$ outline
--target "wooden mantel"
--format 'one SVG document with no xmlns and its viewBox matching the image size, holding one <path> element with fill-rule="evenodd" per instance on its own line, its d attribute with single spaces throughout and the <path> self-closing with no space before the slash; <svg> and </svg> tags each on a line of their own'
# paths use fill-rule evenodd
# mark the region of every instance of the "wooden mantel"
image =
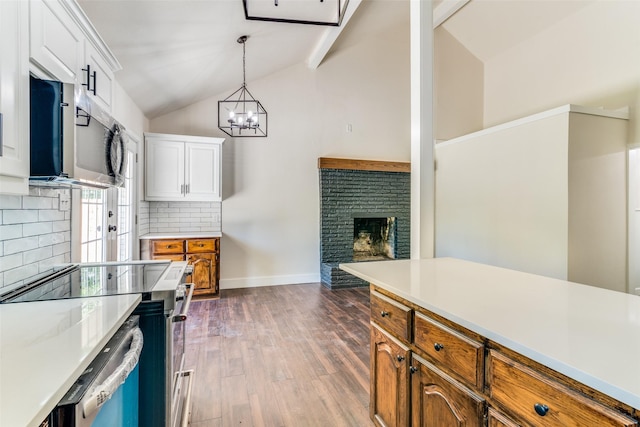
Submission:
<svg viewBox="0 0 640 427">
<path fill-rule="evenodd" d="M 369 171 L 392 172 L 410 172 L 411 166 L 410 162 L 384 161 L 370 160 L 334 158 L 320 157 L 318 160 L 318 169 L 337 169 L 356 170 Z"/>
</svg>

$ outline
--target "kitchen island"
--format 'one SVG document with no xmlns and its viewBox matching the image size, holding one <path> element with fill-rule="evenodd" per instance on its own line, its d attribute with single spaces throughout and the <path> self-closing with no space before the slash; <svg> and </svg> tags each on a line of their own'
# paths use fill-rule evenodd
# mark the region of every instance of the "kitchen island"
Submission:
<svg viewBox="0 0 640 427">
<path fill-rule="evenodd" d="M 109 296 L 7 304 L 0 304 L 0 427 L 23 427 L 38 426 L 55 406 L 140 302 L 140 294 Z"/>
<path fill-rule="evenodd" d="M 449 405 L 439 406 L 439 416 L 466 420 L 488 418 L 489 426 L 506 426 L 542 422 L 541 417 L 550 425 L 623 425 L 636 425 L 640 398 L 640 297 L 569 282 L 451 258 L 341 264 L 342 269 L 371 283 L 371 318 L 372 322 L 371 355 L 371 417 L 380 424 L 387 418 L 396 418 L 391 424 L 406 425 L 410 416 L 425 417 L 416 406 L 422 405 L 426 384 L 434 386 L 444 377 L 440 396 L 447 396 L 446 389 L 462 390 L 452 415 L 446 415 Z M 378 387 L 379 375 L 395 374 L 397 395 L 389 396 Z M 381 355 L 386 352 L 390 355 L 390 364 Z M 405 378 L 402 369 L 410 373 Z"/>
</svg>

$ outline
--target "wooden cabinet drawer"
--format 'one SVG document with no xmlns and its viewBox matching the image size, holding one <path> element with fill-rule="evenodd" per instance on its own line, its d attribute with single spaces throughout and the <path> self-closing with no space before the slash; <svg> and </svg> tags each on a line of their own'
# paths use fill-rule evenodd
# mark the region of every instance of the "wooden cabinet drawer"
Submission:
<svg viewBox="0 0 640 427">
<path fill-rule="evenodd" d="M 218 251 L 217 244 L 218 239 L 191 239 L 186 241 L 186 253 L 210 253 Z"/>
<path fill-rule="evenodd" d="M 525 422 L 534 425 L 566 427 L 575 426 L 637 426 L 634 420 L 594 401 L 524 365 L 517 362 L 491 349 L 488 358 L 487 380 L 490 397 L 505 407 L 515 416 Z"/>
<path fill-rule="evenodd" d="M 428 354 L 438 365 L 468 384 L 481 389 L 483 380 L 484 347 L 482 343 L 475 341 L 420 313 L 416 312 L 414 322 L 414 343 L 416 347 Z"/>
<path fill-rule="evenodd" d="M 410 342 L 412 310 L 408 307 L 381 294 L 375 291 L 371 291 L 371 302 L 370 306 L 371 312 L 371 320 L 375 322 L 383 328 L 398 337 Z"/>
<path fill-rule="evenodd" d="M 152 248 L 151 249 L 152 254 L 180 254 L 184 252 L 184 240 L 168 240 L 152 240 L 151 243 Z"/>
</svg>

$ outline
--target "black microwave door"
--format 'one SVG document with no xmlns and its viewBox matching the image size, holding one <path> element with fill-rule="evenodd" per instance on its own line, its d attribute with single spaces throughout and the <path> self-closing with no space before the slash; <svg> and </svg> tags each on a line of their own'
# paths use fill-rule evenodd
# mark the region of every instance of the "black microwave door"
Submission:
<svg viewBox="0 0 640 427">
<path fill-rule="evenodd" d="M 30 176 L 60 176 L 63 172 L 63 125 L 62 121 L 63 117 L 62 111 L 63 101 L 63 87 L 61 82 L 55 81 L 42 80 L 31 77 L 30 84 L 30 138 L 31 142 L 30 169 Z"/>
</svg>

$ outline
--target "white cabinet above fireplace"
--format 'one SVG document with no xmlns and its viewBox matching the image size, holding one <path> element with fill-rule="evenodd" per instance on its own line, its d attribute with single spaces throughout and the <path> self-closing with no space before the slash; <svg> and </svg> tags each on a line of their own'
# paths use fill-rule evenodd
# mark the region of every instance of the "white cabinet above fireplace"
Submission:
<svg viewBox="0 0 640 427">
<path fill-rule="evenodd" d="M 221 147 L 225 139 L 194 136 L 166 134 L 145 133 L 145 200 L 150 201 L 221 201 Z"/>
</svg>

